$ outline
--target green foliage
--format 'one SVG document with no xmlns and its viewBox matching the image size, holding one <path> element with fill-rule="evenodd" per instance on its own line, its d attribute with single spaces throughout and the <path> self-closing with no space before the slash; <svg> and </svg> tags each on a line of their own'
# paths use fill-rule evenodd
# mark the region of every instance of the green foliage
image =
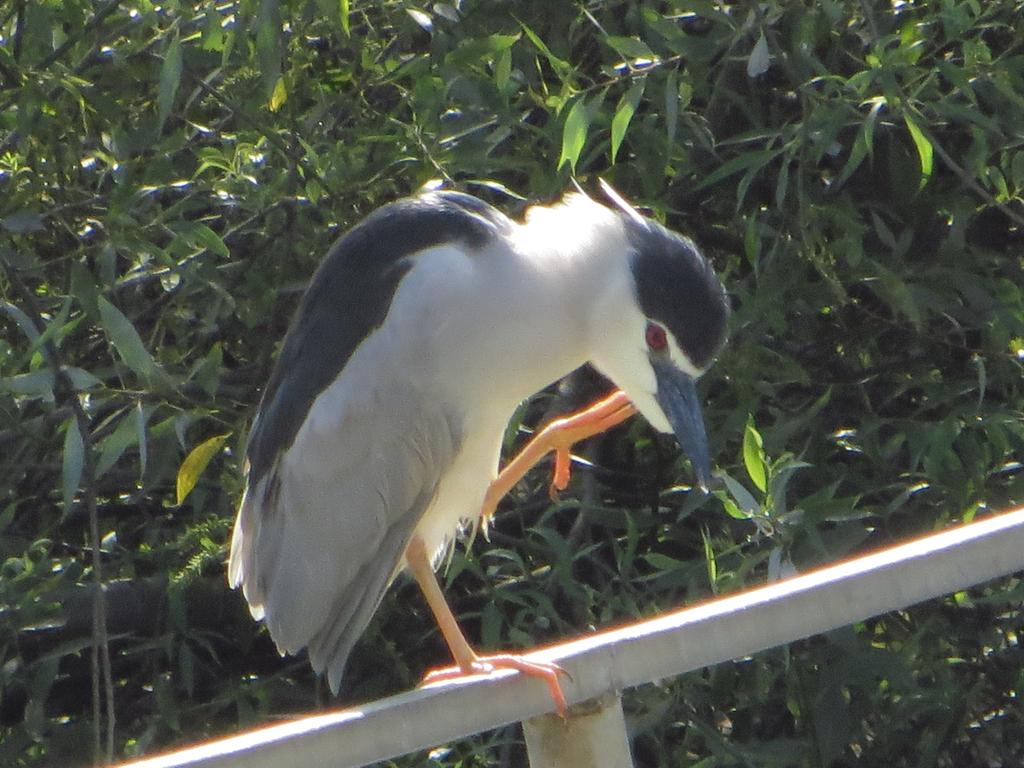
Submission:
<svg viewBox="0 0 1024 768">
<path fill-rule="evenodd" d="M 464 0 L 455 4 L 294 0 L 97 3 L 7 3 L 0 14 L 0 765 L 81 764 L 92 737 L 90 497 L 96 500 L 113 663 L 116 756 L 133 755 L 333 703 L 301 659 L 282 659 L 224 582 L 223 566 L 248 424 L 303 283 L 335 236 L 377 206 L 438 179 L 516 211 L 522 198 L 546 198 L 602 176 L 669 226 L 692 235 L 717 264 L 735 304 L 731 342 L 702 385 L 720 485 L 709 500 L 689 493 L 677 450 L 640 423 L 584 449 L 595 463 L 556 504 L 548 501 L 541 472 L 501 508 L 490 539 L 452 557 L 449 592 L 470 634 L 488 648 L 542 643 L 729 592 L 1024 502 L 1022 358 L 1024 354 L 1024 54 L 1020 2 L 602 2 Z M 631 693 L 627 705 L 638 765 L 1010 765 L 1022 762 L 1020 581 L 1011 579 Z M 412 686 L 426 667 L 445 662 L 444 649 L 411 585 L 394 586 L 351 662 L 343 702 L 357 702 Z M 433 753 L 439 766 L 509 764 L 521 748 L 506 730 Z M 544 398 L 518 415 L 533 424 Z"/>
</svg>

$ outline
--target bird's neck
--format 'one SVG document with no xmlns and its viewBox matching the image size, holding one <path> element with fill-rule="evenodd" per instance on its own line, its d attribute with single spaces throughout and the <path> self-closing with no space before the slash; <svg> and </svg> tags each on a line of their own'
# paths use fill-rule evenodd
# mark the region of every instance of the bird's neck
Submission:
<svg viewBox="0 0 1024 768">
<path fill-rule="evenodd" d="M 626 305 L 623 294 L 632 291 L 627 255 L 630 248 L 620 216 L 582 194 L 572 194 L 556 206 L 531 208 L 513 234 L 514 250 L 521 261 L 520 268 L 531 277 L 530 291 L 524 291 L 522 324 L 529 337 L 532 376 L 521 379 L 526 397 L 592 359 L 595 347 L 607 329 L 599 328 L 608 307 Z"/>
</svg>

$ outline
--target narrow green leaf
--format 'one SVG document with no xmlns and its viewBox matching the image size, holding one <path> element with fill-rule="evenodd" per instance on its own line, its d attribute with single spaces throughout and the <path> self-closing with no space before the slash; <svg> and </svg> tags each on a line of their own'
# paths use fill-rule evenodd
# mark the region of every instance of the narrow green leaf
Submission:
<svg viewBox="0 0 1024 768">
<path fill-rule="evenodd" d="M 709 187 L 737 173 L 751 169 L 759 170 L 785 150 L 780 148 L 776 149 L 747 152 L 730 159 L 711 172 L 692 188 L 695 191 Z"/>
<path fill-rule="evenodd" d="M 225 434 L 209 438 L 192 450 L 182 463 L 179 469 L 176 482 L 177 504 L 181 505 L 193 489 L 202 473 L 221 448 L 229 435 Z"/>
<path fill-rule="evenodd" d="M 350 11 L 350 7 L 349 0 L 339 0 L 339 13 L 342 30 L 346 37 L 350 37 L 350 21 L 349 17 Z"/>
<path fill-rule="evenodd" d="M 505 48 L 498 53 L 495 59 L 494 70 L 494 79 L 495 85 L 499 91 L 503 94 L 507 93 L 509 86 L 512 64 L 512 59 L 511 48 Z"/>
<path fill-rule="evenodd" d="M 751 493 L 740 483 L 725 472 L 716 473 L 722 480 L 728 492 L 735 501 L 737 505 L 745 514 L 748 519 L 758 514 L 761 510 L 761 506 Z"/>
<path fill-rule="evenodd" d="M 261 0 L 256 25 L 256 42 L 257 60 L 262 80 L 264 97 L 269 102 L 281 78 L 283 50 L 282 39 L 282 24 L 280 10 L 280 0 Z"/>
<path fill-rule="evenodd" d="M 987 372 L 984 357 L 976 353 L 972 357 L 972 362 L 976 368 L 978 384 L 978 405 L 979 409 L 983 405 L 987 387 Z"/>
<path fill-rule="evenodd" d="M 1013 156 L 1010 168 L 1010 174 L 1012 182 L 1018 195 L 1024 194 L 1024 151 L 1018 151 Z"/>
<path fill-rule="evenodd" d="M 666 79 L 664 96 L 665 102 L 665 117 L 668 151 L 671 152 L 677 128 L 680 96 L 678 86 L 678 68 L 672 68 L 669 72 Z"/>
<path fill-rule="evenodd" d="M 649 565 L 658 570 L 664 572 L 669 572 L 682 570 L 686 568 L 687 564 L 686 562 L 658 552 L 653 552 L 643 556 L 643 560 Z"/>
<path fill-rule="evenodd" d="M 520 22 L 522 28 L 527 37 L 533 44 L 543 54 L 554 71 L 560 80 L 564 81 L 572 74 L 572 68 L 570 64 L 564 60 L 554 55 L 548 47 L 532 29 Z"/>
<path fill-rule="evenodd" d="M 140 478 L 140 485 L 142 484 L 146 472 L 148 461 L 148 448 L 146 430 L 148 415 L 140 399 L 136 405 L 136 429 L 137 435 L 136 439 L 139 450 Z"/>
<path fill-rule="evenodd" d="M 158 90 L 158 132 L 162 129 L 170 113 L 181 80 L 183 63 L 181 43 L 176 33 L 166 51 L 160 74 Z"/>
<path fill-rule="evenodd" d="M 66 334 L 72 331 L 78 320 L 69 323 L 68 319 L 70 314 L 72 304 L 74 299 L 69 295 L 64 298 L 60 311 L 46 322 L 43 332 L 38 338 L 34 340 L 30 348 L 32 353 L 43 348 L 51 341 L 59 350 Z"/>
<path fill-rule="evenodd" d="M 223 360 L 223 352 L 221 343 L 217 342 L 211 348 L 207 355 L 195 365 L 189 377 L 196 381 L 211 398 L 215 396 L 220 384 Z"/>
<path fill-rule="evenodd" d="M 738 520 L 749 521 L 751 518 L 751 514 L 743 510 L 724 492 L 716 490 L 715 495 L 721 502 L 726 513 L 731 517 Z"/>
<path fill-rule="evenodd" d="M 773 515 L 777 517 L 787 514 L 788 509 L 786 498 L 786 488 L 791 477 L 800 469 L 810 467 L 809 463 L 799 461 L 788 456 L 781 459 L 773 465 L 771 472 L 771 507 Z"/>
<path fill-rule="evenodd" d="M 646 78 L 640 78 L 630 88 L 620 101 L 611 124 L 611 160 L 613 165 L 618 152 L 644 91 Z"/>
<path fill-rule="evenodd" d="M 751 166 L 737 184 L 736 188 L 737 206 L 737 211 L 742 205 L 746 194 L 754 179 L 761 173 L 765 166 L 774 160 L 784 150 L 780 149 L 778 150 L 765 150 L 760 152 L 750 153 L 754 156 L 750 158 L 753 162 Z"/>
<path fill-rule="evenodd" d="M 30 341 L 35 345 L 41 335 L 32 321 L 25 312 L 15 305 L 7 302 L 0 299 L 0 309 L 11 317 Z"/>
<path fill-rule="evenodd" d="M 103 296 L 99 296 L 97 301 L 103 327 L 109 339 L 126 365 L 148 384 L 165 383 L 165 376 L 153 360 L 136 330 L 129 320 Z"/>
<path fill-rule="evenodd" d="M 833 185 L 836 190 L 853 174 L 866 158 L 872 154 L 874 129 L 880 109 L 885 105 L 884 99 L 879 99 L 874 104 L 861 126 L 855 139 L 848 159 Z"/>
<path fill-rule="evenodd" d="M 211 228 L 204 224 L 197 223 L 190 225 L 187 233 L 183 232 L 190 241 L 196 245 L 206 249 L 223 258 L 228 258 L 230 255 L 230 251 L 221 238 Z"/>
<path fill-rule="evenodd" d="M 84 463 L 84 442 L 75 417 L 69 419 L 64 441 L 62 474 L 63 500 L 65 511 L 69 509 L 80 484 Z"/>
<path fill-rule="evenodd" d="M 743 457 L 746 470 L 752 482 L 762 493 L 766 491 L 767 477 L 762 437 L 756 429 L 752 417 L 748 417 L 743 439 Z"/>
<path fill-rule="evenodd" d="M 41 397 L 48 401 L 53 401 L 53 388 L 55 381 L 55 377 L 51 368 L 41 368 L 31 372 L 5 377 L 0 377 L 0 392 L 5 392 L 17 396 Z"/>
<path fill-rule="evenodd" d="M 788 184 L 790 165 L 790 158 L 788 155 L 782 162 L 776 181 L 775 200 L 777 209 L 782 211 L 788 192 Z"/>
<path fill-rule="evenodd" d="M 641 59 L 654 60 L 657 58 L 653 51 L 648 47 L 646 43 L 635 37 L 630 37 L 610 35 L 602 39 L 610 46 L 621 56 L 625 59 Z"/>
<path fill-rule="evenodd" d="M 710 585 L 713 593 L 717 594 L 717 561 L 709 534 L 706 528 L 702 528 L 702 539 L 709 580 Z"/>
<path fill-rule="evenodd" d="M 877 272 L 877 278 L 874 282 L 874 290 L 885 303 L 908 318 L 915 327 L 919 327 L 922 322 L 922 312 L 914 293 L 912 289 L 901 276 L 876 262 L 874 266 Z"/>
<path fill-rule="evenodd" d="M 102 384 L 101 380 L 90 372 L 79 367 L 66 367 L 64 371 L 71 381 L 73 387 L 78 391 L 87 390 Z"/>
<path fill-rule="evenodd" d="M 70 293 L 84 310 L 91 320 L 98 322 L 99 318 L 97 299 L 100 293 L 93 274 L 87 266 L 81 261 L 72 261 L 70 268 L 71 284 Z"/>
<path fill-rule="evenodd" d="M 750 78 L 756 78 L 764 74 L 770 68 L 771 56 L 766 37 L 764 32 L 762 31 L 759 38 L 749 56 L 747 64 L 747 76 Z"/>
<path fill-rule="evenodd" d="M 105 474 L 118 460 L 123 454 L 125 450 L 138 440 L 138 434 L 135 421 L 130 411 L 126 411 L 114 431 L 98 444 L 99 456 L 97 460 L 95 473 L 97 478 Z"/>
<path fill-rule="evenodd" d="M 904 120 L 916 147 L 920 159 L 921 180 L 919 185 L 919 189 L 923 189 L 932 174 L 933 166 L 933 148 L 930 142 L 913 120 L 908 113 L 904 112 Z"/>
<path fill-rule="evenodd" d="M 557 169 L 561 169 L 567 161 L 570 165 L 572 170 L 575 174 L 577 161 L 585 145 L 589 126 L 589 112 L 586 107 L 584 99 L 580 97 L 572 106 L 564 124 L 561 154 Z"/>
</svg>

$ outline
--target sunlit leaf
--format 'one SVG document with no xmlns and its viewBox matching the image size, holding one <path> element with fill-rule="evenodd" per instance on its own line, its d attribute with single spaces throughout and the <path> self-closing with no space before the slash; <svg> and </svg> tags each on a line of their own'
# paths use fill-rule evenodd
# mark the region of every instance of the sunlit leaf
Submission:
<svg viewBox="0 0 1024 768">
<path fill-rule="evenodd" d="M 907 112 L 904 112 L 904 120 L 910 133 L 919 156 L 921 177 L 919 189 L 923 189 L 927 183 L 931 176 L 933 167 L 933 148 L 931 143 Z"/>
<path fill-rule="evenodd" d="M 433 33 L 433 21 L 430 15 L 420 10 L 412 8 L 406 8 L 405 10 L 412 19 L 425 31 L 429 33 Z"/>
<path fill-rule="evenodd" d="M 283 76 L 276 81 L 267 106 L 271 112 L 277 112 L 284 104 L 287 100 L 288 96 L 286 85 Z"/>
<path fill-rule="evenodd" d="M 584 99 L 580 96 L 571 107 L 563 129 L 562 146 L 560 158 L 557 166 L 560 170 L 567 162 L 574 173 L 576 169 L 576 164 L 585 145 L 589 126 L 589 113 Z"/>
<path fill-rule="evenodd" d="M 718 570 L 718 564 L 711 538 L 706 527 L 702 527 L 701 531 L 702 541 L 709 583 L 713 592 L 717 594 Z"/>
<path fill-rule="evenodd" d="M 743 454 L 744 464 L 749 477 L 754 484 L 762 493 L 766 491 L 767 479 L 766 463 L 764 454 L 763 443 L 760 433 L 756 429 L 752 417 L 748 417 L 743 438 Z"/>
<path fill-rule="evenodd" d="M 625 136 L 626 132 L 643 94 L 646 78 L 640 78 L 630 88 L 620 101 L 612 121 L 611 130 L 611 160 L 614 165 L 618 151 Z"/>
<path fill-rule="evenodd" d="M 350 5 L 349 0 L 339 0 L 339 16 L 342 29 L 345 36 L 349 37 L 351 33 L 350 26 Z"/>
<path fill-rule="evenodd" d="M 751 519 L 751 514 L 742 509 L 726 494 L 722 492 L 716 492 L 715 494 L 719 499 L 723 505 L 723 507 L 727 514 L 734 519 L 747 521 Z"/>
<path fill-rule="evenodd" d="M 192 450 L 179 467 L 176 482 L 176 504 L 181 505 L 194 488 L 201 475 L 215 455 L 219 452 L 229 435 L 225 434 L 212 437 L 201 443 Z"/>
<path fill-rule="evenodd" d="M 219 14 L 212 12 L 206 13 L 206 22 L 203 28 L 201 43 L 201 48 L 206 51 L 223 52 L 225 43 L 225 35 L 224 30 L 221 25 L 222 18 Z"/>
</svg>

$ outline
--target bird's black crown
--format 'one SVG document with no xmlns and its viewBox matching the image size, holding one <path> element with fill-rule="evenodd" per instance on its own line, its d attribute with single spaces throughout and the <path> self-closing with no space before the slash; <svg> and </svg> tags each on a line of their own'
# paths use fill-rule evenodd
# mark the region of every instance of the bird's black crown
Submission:
<svg viewBox="0 0 1024 768">
<path fill-rule="evenodd" d="M 679 346 L 695 366 L 706 369 L 725 342 L 729 305 L 725 291 L 712 266 L 692 241 L 649 219 L 641 223 L 623 214 L 629 239 L 635 250 L 631 264 L 641 309 L 648 317 L 661 323 L 673 334 Z"/>
</svg>

